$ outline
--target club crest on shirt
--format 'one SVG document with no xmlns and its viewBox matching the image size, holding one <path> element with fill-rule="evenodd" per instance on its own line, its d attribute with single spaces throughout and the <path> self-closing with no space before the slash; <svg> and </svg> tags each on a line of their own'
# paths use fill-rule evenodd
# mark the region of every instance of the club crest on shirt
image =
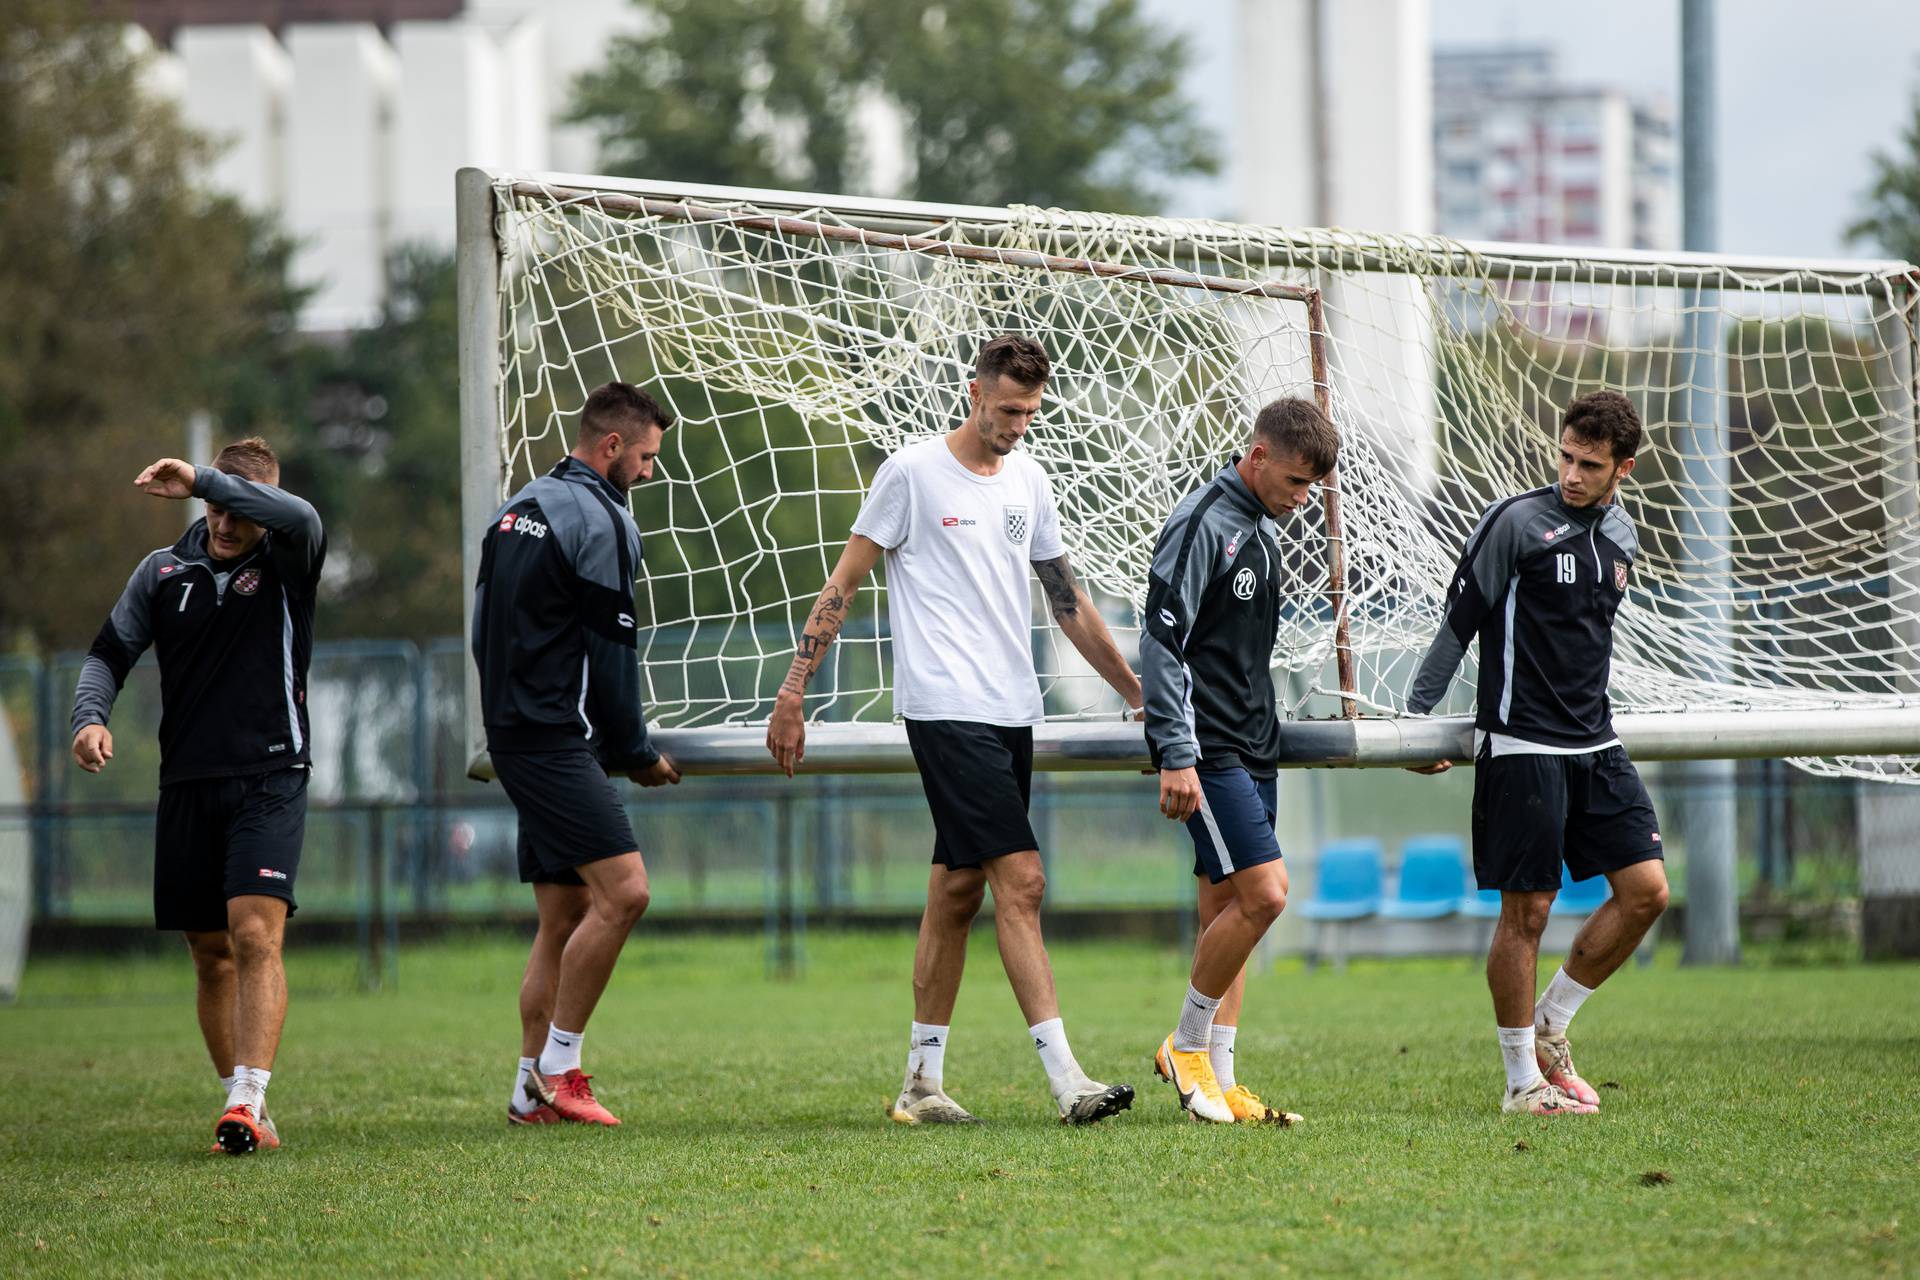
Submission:
<svg viewBox="0 0 1920 1280">
<path fill-rule="evenodd" d="M 1231 586 L 1235 597 L 1243 601 L 1249 600 L 1253 597 L 1256 587 L 1256 576 L 1252 567 L 1242 567 L 1234 575 Z"/>
<path fill-rule="evenodd" d="M 259 590 L 261 583 L 261 575 L 259 569 L 249 568 L 241 571 L 233 578 L 232 585 L 233 590 L 240 595 L 251 596 Z"/>
<path fill-rule="evenodd" d="M 1628 580 L 1628 563 L 1624 561 L 1614 561 L 1614 579 L 1616 590 L 1624 591 Z"/>
<path fill-rule="evenodd" d="M 1027 540 L 1029 530 L 1028 507 L 1023 505 L 1008 505 L 1003 508 L 1005 524 L 1005 532 L 1009 541 L 1017 545 L 1024 544 Z"/>
</svg>

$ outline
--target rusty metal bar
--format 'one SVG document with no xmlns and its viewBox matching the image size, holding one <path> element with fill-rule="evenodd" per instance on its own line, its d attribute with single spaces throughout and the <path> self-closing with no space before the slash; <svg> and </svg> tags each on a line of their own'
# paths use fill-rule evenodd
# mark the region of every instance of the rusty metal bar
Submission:
<svg viewBox="0 0 1920 1280">
<path fill-rule="evenodd" d="M 1305 303 L 1315 291 L 1306 286 L 1236 279 L 1170 269 L 1141 267 L 1046 254 L 1031 250 L 993 248 L 829 224 L 791 216 L 731 211 L 688 202 L 517 182 L 510 189 L 515 196 L 560 204 L 588 204 L 607 209 L 706 224 L 720 224 L 996 265 L 1085 274 L 1099 278 Z"/>
<path fill-rule="evenodd" d="M 1323 505 L 1329 549 L 1329 596 L 1334 614 L 1336 667 L 1342 694 L 1354 694 L 1357 690 L 1350 636 L 1346 559 L 1339 497 L 1338 466 L 1323 482 Z M 1315 400 L 1322 412 L 1332 421 L 1331 391 L 1326 350 L 1327 333 L 1322 292 L 1314 287 L 1307 298 L 1310 354 Z M 1351 696 L 1341 698 L 1341 714 L 1344 719 L 1358 718 L 1358 704 Z"/>
</svg>

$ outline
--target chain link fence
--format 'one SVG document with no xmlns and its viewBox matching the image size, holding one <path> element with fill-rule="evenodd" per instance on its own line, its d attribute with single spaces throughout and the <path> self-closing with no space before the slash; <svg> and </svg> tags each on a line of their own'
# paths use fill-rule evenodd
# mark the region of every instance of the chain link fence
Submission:
<svg viewBox="0 0 1920 1280">
<path fill-rule="evenodd" d="M 533 906 L 516 873 L 514 813 L 498 788 L 465 777 L 463 645 L 450 639 L 421 648 L 404 642 L 338 642 L 316 646 L 309 691 L 315 755 L 296 935 L 358 944 L 367 985 L 391 981 L 403 941 L 462 926 L 525 925 Z M 916 778 L 690 779 L 677 788 L 625 793 L 654 888 L 651 927 L 764 930 L 772 966 L 797 967 L 807 927 L 910 927 L 919 916 L 933 836 Z M 9 939 L 31 929 L 34 947 L 122 948 L 150 937 L 153 815 L 158 765 L 159 686 L 154 663 L 136 666 L 114 710 L 115 759 L 100 776 L 81 773 L 68 758 L 68 708 L 82 653 L 50 659 L 0 658 L 0 993 L 12 988 Z M 1920 797 L 1894 796 L 1886 785 L 1809 776 L 1773 761 L 1743 762 L 1735 772 L 1745 927 L 1752 938 L 1860 934 L 1862 834 L 1920 827 Z M 1193 903 L 1191 847 L 1157 812 L 1153 780 L 1129 774 L 1037 776 L 1033 820 L 1047 860 L 1052 931 L 1185 937 Z M 1390 873 L 1400 842 L 1413 835 L 1468 832 L 1470 771 L 1430 780 L 1398 772 L 1317 770 L 1282 773 L 1279 829 L 1299 900 L 1310 890 L 1315 851 L 1329 840 L 1362 836 L 1380 840 Z M 1646 769 L 1657 805 L 1670 825 L 1681 811 L 1680 773 Z M 1676 891 L 1684 888 L 1685 833 L 1671 832 L 1667 845 Z M 1285 923 L 1275 945 L 1298 946 L 1301 936 Z"/>
</svg>

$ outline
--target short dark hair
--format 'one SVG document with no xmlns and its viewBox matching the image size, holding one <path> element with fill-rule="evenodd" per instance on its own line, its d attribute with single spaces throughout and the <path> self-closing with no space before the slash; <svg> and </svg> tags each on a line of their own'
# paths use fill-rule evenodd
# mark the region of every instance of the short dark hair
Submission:
<svg viewBox="0 0 1920 1280">
<path fill-rule="evenodd" d="M 630 383 L 611 381 L 593 390 L 589 395 L 581 413 L 576 441 L 580 443 L 596 440 L 638 419 L 655 425 L 664 431 L 674 425 L 675 417 L 648 392 Z"/>
<path fill-rule="evenodd" d="M 1254 424 L 1253 435 L 1257 442 L 1265 443 L 1272 452 L 1281 455 L 1298 455 L 1315 475 L 1326 475 L 1334 469 L 1338 459 L 1340 440 L 1337 428 L 1314 401 L 1297 397 L 1274 400 L 1261 409 Z"/>
<path fill-rule="evenodd" d="M 990 340 L 979 350 L 973 376 L 980 381 L 1004 378 L 1024 388 L 1038 387 L 1050 379 L 1051 361 L 1041 343 L 1023 335 L 1005 333 Z"/>
<path fill-rule="evenodd" d="M 1643 431 L 1641 420 L 1633 404 L 1625 395 L 1613 390 L 1600 390 L 1578 397 L 1567 406 L 1563 421 L 1563 429 L 1588 446 L 1609 445 L 1614 462 L 1634 458 L 1641 443 Z"/>
<path fill-rule="evenodd" d="M 231 443 L 222 448 L 212 464 L 215 469 L 259 483 L 268 484 L 278 483 L 279 461 L 274 451 L 262 437 L 252 436 Z"/>
</svg>

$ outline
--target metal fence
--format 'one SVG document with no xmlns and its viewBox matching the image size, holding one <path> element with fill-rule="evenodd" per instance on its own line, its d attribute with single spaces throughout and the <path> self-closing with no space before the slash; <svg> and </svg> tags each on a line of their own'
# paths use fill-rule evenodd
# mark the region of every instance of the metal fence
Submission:
<svg viewBox="0 0 1920 1280">
<path fill-rule="evenodd" d="M 514 816 L 499 788 L 465 778 L 463 646 L 450 639 L 422 648 L 403 642 L 340 642 L 316 646 L 308 694 L 316 747 L 307 842 L 299 877 L 300 921 L 360 939 L 376 980 L 409 930 L 527 918 L 532 902 L 516 877 Z M 807 923 L 910 922 L 922 901 L 933 832 L 915 778 L 690 779 L 678 788 L 626 793 L 655 891 L 649 919 L 692 926 L 765 928 L 777 963 L 790 963 Z M 158 676 L 152 662 L 136 666 L 114 712 L 115 759 L 101 776 L 83 774 L 68 759 L 68 708 L 82 653 L 50 659 L 0 658 L 0 735 L 10 735 L 16 778 L 0 776 L 0 829 L 26 830 L 35 936 L 79 938 L 112 926 L 140 928 L 150 921 L 153 807 L 157 774 Z M 1188 842 L 1157 813 L 1154 781 L 1133 774 L 1037 776 L 1032 812 L 1049 867 L 1051 909 L 1058 913 L 1158 913 L 1166 920 L 1190 911 L 1193 892 Z M 1743 887 L 1751 915 L 1776 908 L 1804 913 L 1858 898 L 1861 783 L 1812 777 L 1764 760 L 1740 764 L 1736 777 Z M 1467 831 L 1470 770 L 1431 780 L 1399 772 L 1318 770 L 1282 774 L 1280 833 L 1299 895 L 1310 888 L 1314 851 L 1328 840 L 1354 835 L 1381 838 L 1389 858 L 1407 835 Z M 1680 813 L 1679 779 L 1650 766 L 1649 781 L 1669 824 Z M 1669 859 L 1685 860 L 1684 832 L 1668 840 Z"/>
</svg>

